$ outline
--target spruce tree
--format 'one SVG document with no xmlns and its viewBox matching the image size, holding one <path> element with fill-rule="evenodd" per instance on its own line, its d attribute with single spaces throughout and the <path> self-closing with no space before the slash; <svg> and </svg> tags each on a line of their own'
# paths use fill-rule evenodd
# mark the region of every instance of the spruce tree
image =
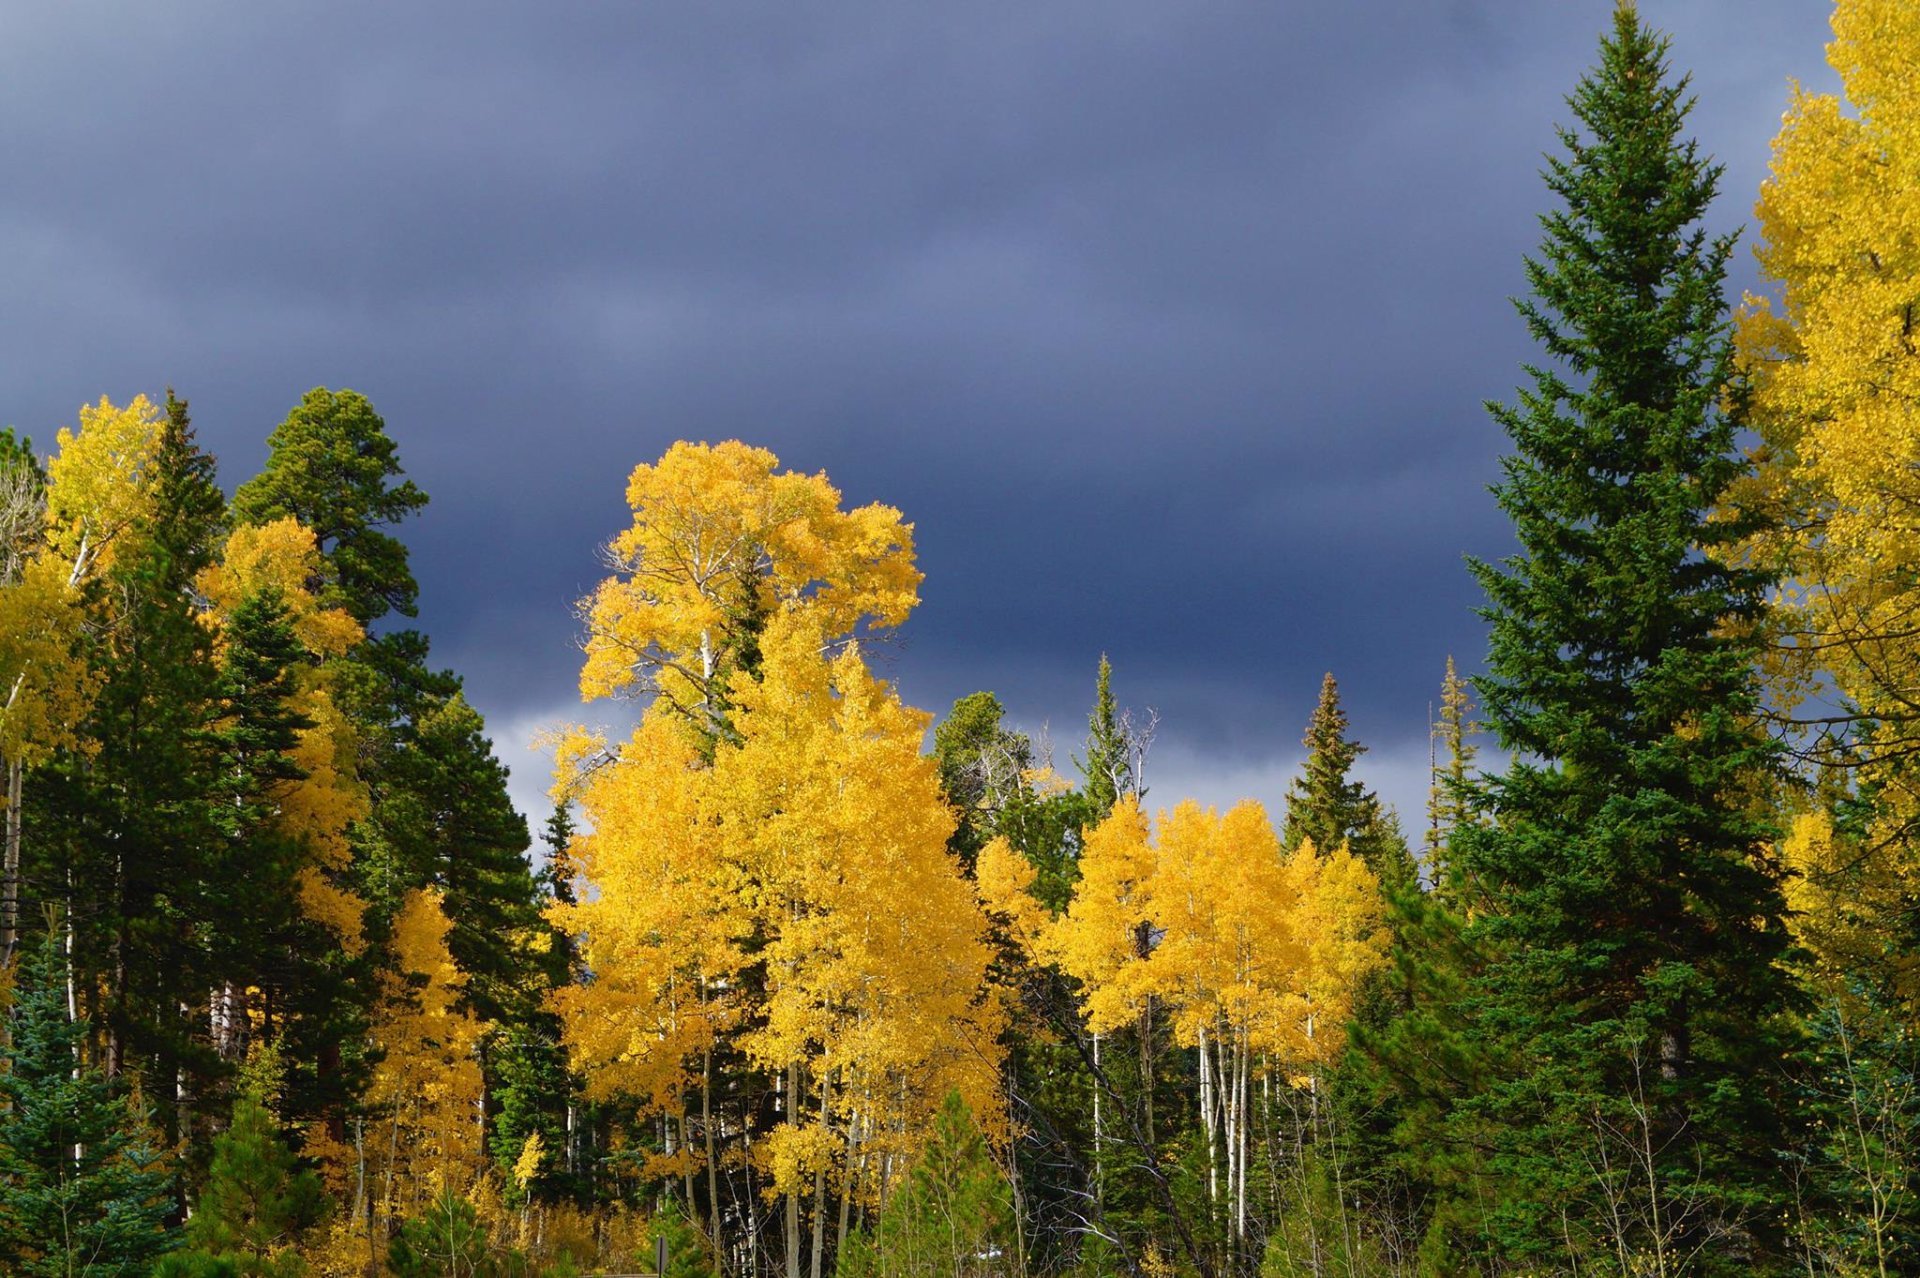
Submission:
<svg viewBox="0 0 1920 1278">
<path fill-rule="evenodd" d="M 972 867 L 981 848 L 993 837 L 999 814 L 1022 786 L 1025 773 L 1031 765 L 1032 745 L 1024 735 L 1003 726 L 1004 707 L 992 692 L 977 692 L 956 700 L 947 718 L 934 727 L 934 755 L 944 795 L 955 810 L 957 825 L 948 845 L 964 866 Z"/>
<path fill-rule="evenodd" d="M 1134 774 L 1134 747 L 1112 691 L 1112 666 L 1104 652 L 1098 666 L 1095 704 L 1090 714 L 1085 759 L 1077 762 L 1085 782 L 1082 791 L 1089 809 L 1088 824 L 1093 824 L 1104 818 L 1121 796 L 1137 792 L 1138 779 Z"/>
<path fill-rule="evenodd" d="M 949 1094 L 936 1118 L 933 1136 L 900 1186 L 890 1196 L 870 1240 L 850 1240 L 838 1267 L 841 1278 L 978 1278 L 1018 1271 L 1005 1253 L 1011 1242 L 1012 1202 L 1009 1184 L 992 1159 L 970 1111 L 957 1094 Z"/>
<path fill-rule="evenodd" d="M 1732 241 L 1699 228 L 1720 173 L 1682 133 L 1693 99 L 1667 72 L 1667 43 L 1622 5 L 1595 68 L 1568 99 L 1575 116 L 1544 176 L 1562 206 L 1543 217 L 1544 246 L 1526 265 L 1532 296 L 1516 305 L 1556 365 L 1533 368 L 1516 404 L 1491 406 L 1514 445 L 1494 494 L 1514 523 L 1521 551 L 1498 565 L 1474 562 L 1492 632 L 1487 675 L 1475 681 L 1488 722 L 1516 761 L 1477 797 L 1494 823 L 1456 831 L 1454 855 L 1475 892 L 1469 938 L 1486 963 L 1464 993 L 1478 1058 L 1501 1066 L 1455 1114 L 1492 1143 L 1486 1232 L 1493 1251 L 1521 1261 L 1579 1253 L 1645 1257 L 1668 1273 L 1694 1265 L 1748 1273 L 1768 1256 L 1782 1124 L 1777 1090 L 1787 992 L 1782 894 L 1766 860 L 1769 832 L 1748 801 L 1775 752 L 1756 720 L 1754 627 L 1768 582 L 1731 553 L 1750 525 L 1723 504 L 1743 468 L 1725 398 L 1732 366 L 1721 284 Z"/>
<path fill-rule="evenodd" d="M 1365 861 L 1383 885 L 1397 886 L 1413 879 L 1412 860 L 1396 818 L 1362 782 L 1352 776 L 1352 767 L 1366 748 L 1347 736 L 1349 721 L 1341 704 L 1336 679 L 1330 671 L 1324 676 L 1318 700 L 1302 740 L 1308 754 L 1301 774 L 1288 788 L 1281 838 L 1285 848 L 1293 849 L 1309 838 L 1324 853 L 1345 844 Z"/>
<path fill-rule="evenodd" d="M 41 1278 L 131 1278 L 145 1274 L 172 1242 L 162 1226 L 171 1208 L 170 1177 L 143 1129 L 143 1120 L 121 1092 L 83 1057 L 88 1024 L 67 1017 L 66 962 L 53 927 L 42 943 L 24 951 L 6 1031 L 5 1069 L 0 1071 L 0 1257 L 9 1273 Z"/>
<path fill-rule="evenodd" d="M 1436 748 L 1430 769 L 1429 820 L 1424 854 L 1426 882 L 1432 890 L 1444 894 L 1451 891 L 1450 844 L 1454 831 L 1477 820 L 1471 805 L 1471 783 L 1477 747 L 1472 738 L 1478 728 L 1470 685 L 1458 675 L 1453 657 L 1448 656 L 1442 685 L 1438 718 L 1432 729 L 1432 745 Z"/>
</svg>

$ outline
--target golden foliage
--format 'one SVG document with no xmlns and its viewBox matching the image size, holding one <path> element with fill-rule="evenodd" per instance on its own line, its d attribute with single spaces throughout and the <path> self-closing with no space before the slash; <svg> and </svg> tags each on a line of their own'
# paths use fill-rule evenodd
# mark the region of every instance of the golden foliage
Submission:
<svg viewBox="0 0 1920 1278">
<path fill-rule="evenodd" d="M 159 458 L 165 414 L 142 394 L 121 409 L 104 397 L 95 405 L 81 407 L 78 432 L 63 427 L 57 434 L 57 451 L 48 464 L 47 514 L 49 542 L 54 552 L 67 566 L 71 581 L 110 568 L 123 536 L 136 529 L 152 511 L 153 463 Z"/>
<path fill-rule="evenodd" d="M 226 539 L 220 562 L 201 571 L 194 586 L 210 605 L 209 622 L 217 625 L 247 598 L 267 588 L 276 591 L 287 610 L 293 632 L 312 657 L 321 658 L 343 654 L 365 637 L 359 623 L 342 608 L 322 607 L 309 586 L 321 575 L 322 561 L 315 534 L 291 516 L 260 525 L 240 525 Z"/>
<path fill-rule="evenodd" d="M 570 856 L 592 891 L 555 911 L 555 922 L 579 938 L 593 980 L 558 994 L 570 1048 L 594 1095 L 632 1094 L 648 1112 L 674 1112 L 698 1081 L 704 1055 L 725 1038 L 771 1075 L 796 1082 L 812 1099 L 755 1150 L 782 1193 L 832 1157 L 918 1148 L 939 1099 L 955 1088 L 993 1122 L 1004 1112 L 997 1090 L 998 1005 L 983 993 L 989 959 L 981 913 L 944 843 L 954 827 L 932 761 L 919 751 L 928 720 L 869 672 L 854 648 L 825 659 L 818 619 L 799 612 L 775 621 L 763 638 L 762 682 L 736 675 L 734 736 L 706 764 L 691 737 L 659 708 L 648 715 L 612 762 L 581 778 L 576 794 L 591 832 L 576 839 Z"/>
<path fill-rule="evenodd" d="M 0 691 L 0 755 L 33 768 L 58 749 L 86 750 L 90 743 L 79 730 L 104 677 L 83 660 L 76 648 L 85 619 L 80 593 L 69 581 L 69 567 L 53 554 L 42 552 L 25 561 L 18 580 L 0 587 Z"/>
<path fill-rule="evenodd" d="M 1738 326 L 1742 363 L 1753 384 L 1751 421 L 1762 437 L 1761 468 L 1747 498 L 1766 503 L 1779 522 L 1772 539 L 1756 547 L 1792 574 L 1780 600 L 1782 640 L 1769 668 L 1776 701 L 1791 706 L 1834 692 L 1872 728 L 1854 736 L 1858 783 L 1876 791 L 1876 824 L 1843 849 L 1821 817 L 1801 817 L 1782 850 L 1800 876 L 1789 888 L 1801 933 L 1821 964 L 1849 962 L 1868 912 L 1898 908 L 1895 898 L 1917 874 L 1904 830 L 1920 813 L 1920 785 L 1906 761 L 1920 741 L 1920 707 L 1912 692 L 1920 674 L 1920 356 L 1920 75 L 1920 8 L 1903 0 L 1841 0 L 1834 13 L 1829 59 L 1840 75 L 1845 99 L 1796 89 L 1774 145 L 1771 173 L 1756 209 L 1764 239 L 1757 253 L 1778 297 L 1749 298 Z"/>
<path fill-rule="evenodd" d="M 917 602 L 921 575 L 913 565 L 911 528 L 895 509 L 875 504 L 846 512 L 825 476 L 777 472 L 773 453 L 731 440 L 715 446 L 676 443 L 657 464 L 637 466 L 626 490 L 634 524 L 610 543 L 606 553 L 615 571 L 582 606 L 589 628 L 580 690 L 587 699 L 619 693 L 639 685 L 710 729 L 716 725 L 723 688 L 760 622 L 774 613 L 805 608 L 816 616 L 825 635 L 849 634 L 861 624 L 897 626 Z"/>
<path fill-rule="evenodd" d="M 1088 832 L 1080 880 L 1066 914 L 1043 932 L 1036 953 L 1083 983 L 1089 1028 L 1104 1034 L 1135 1021 L 1152 999 L 1171 1010 L 1175 1040 L 1186 1046 L 1231 1040 L 1292 1069 L 1324 1064 L 1340 1052 L 1353 998 L 1366 976 L 1384 964 L 1383 904 L 1374 875 L 1345 846 L 1323 855 L 1308 841 L 1286 855 L 1262 807 L 1245 801 L 1223 815 L 1187 801 L 1159 817 L 1156 839 L 1136 801 L 1125 798 L 1101 824 Z"/>
<path fill-rule="evenodd" d="M 381 1119 L 367 1129 L 368 1188 L 378 1215 L 393 1217 L 413 1214 L 443 1186 L 468 1193 L 486 1169 L 481 1109 L 482 1080 L 477 1048 L 486 1025 L 459 1006 L 466 979 L 446 947 L 449 926 L 438 891 L 427 889 L 408 893 L 394 922 L 395 972 L 386 975 L 371 1039 L 382 1054 L 367 1092 L 366 1103 Z"/>
</svg>

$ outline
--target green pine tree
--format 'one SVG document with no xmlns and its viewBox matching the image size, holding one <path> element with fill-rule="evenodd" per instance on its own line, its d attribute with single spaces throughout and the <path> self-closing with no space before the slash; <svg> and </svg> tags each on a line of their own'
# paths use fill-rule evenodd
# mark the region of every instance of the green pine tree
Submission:
<svg viewBox="0 0 1920 1278">
<path fill-rule="evenodd" d="M 678 1200 L 669 1195 L 662 1206 L 648 1222 L 648 1251 L 637 1260 L 636 1268 L 652 1271 L 657 1244 L 664 1239 L 666 1244 L 667 1266 L 660 1278 L 718 1278 L 718 1269 L 713 1261 L 708 1241 L 688 1219 Z"/>
<path fill-rule="evenodd" d="M 513 1271 L 512 1258 L 499 1254 L 471 1203 L 451 1189 L 443 1189 L 422 1214 L 407 1220 L 389 1241 L 388 1266 L 396 1278 L 493 1278 Z"/>
<path fill-rule="evenodd" d="M 1010 1187 L 989 1152 L 970 1111 L 957 1094 L 949 1094 L 936 1118 L 934 1134 L 903 1183 L 893 1191 L 870 1239 L 851 1240 L 843 1250 L 838 1269 L 841 1278 L 990 1278 L 1019 1269 L 1010 1259 L 1012 1212 Z"/>
<path fill-rule="evenodd" d="M 995 835 L 998 815 L 1024 783 L 1024 774 L 1032 765 L 1032 746 L 1025 736 L 1003 726 L 1004 708 L 992 692 L 977 692 L 956 700 L 947 718 L 934 728 L 934 754 L 944 794 L 959 819 L 948 846 L 967 868 L 973 865 L 981 848 Z"/>
<path fill-rule="evenodd" d="M 68 1019 L 66 999 L 67 968 L 56 929 L 50 928 L 44 942 L 23 952 L 0 1079 L 0 1252 L 9 1272 L 33 1278 L 135 1278 L 146 1273 L 172 1242 L 163 1225 L 172 1207 L 170 1176 L 145 1131 L 145 1123 L 124 1095 L 82 1056 L 88 1023 Z"/>
<path fill-rule="evenodd" d="M 245 1090 L 236 1101 L 230 1126 L 214 1141 L 211 1168 L 185 1232 L 187 1250 L 166 1258 L 158 1278 L 183 1278 L 209 1271 L 216 1262 L 240 1278 L 297 1278 L 307 1270 L 292 1246 L 300 1233 L 322 1220 L 329 1202 L 316 1174 L 299 1166 L 261 1097 Z"/>
<path fill-rule="evenodd" d="M 1437 721 L 1433 724 L 1431 745 L 1435 748 L 1430 772 L 1429 817 L 1424 853 L 1427 886 L 1443 894 L 1451 891 L 1451 859 L 1448 849 L 1455 830 L 1478 819 L 1471 806 L 1471 783 L 1477 748 L 1472 736 L 1478 729 L 1470 685 L 1458 675 L 1452 656 L 1447 657 Z"/>
<path fill-rule="evenodd" d="M 417 587 L 408 565 L 405 546 L 381 529 L 420 511 L 428 499 L 410 480 L 389 483 L 401 475 L 396 446 L 370 402 L 356 391 L 310 390 L 269 438 L 270 457 L 262 473 L 236 490 L 232 508 L 239 523 L 262 524 L 291 515 L 314 532 L 333 579 L 324 583 L 323 602 L 345 608 L 365 625 L 393 612 L 415 616 Z"/>
<path fill-rule="evenodd" d="M 1415 869 L 1395 815 L 1383 807 L 1378 797 L 1351 773 L 1365 747 L 1348 737 L 1348 718 L 1340 702 L 1337 682 L 1330 672 L 1324 676 L 1318 700 L 1302 741 L 1308 751 L 1302 774 L 1293 781 L 1286 795 L 1281 837 L 1284 847 L 1292 849 L 1309 839 L 1324 853 L 1344 844 L 1363 859 L 1386 887 L 1411 882 Z"/>
<path fill-rule="evenodd" d="M 1732 242 L 1699 229 L 1720 173 L 1682 133 L 1692 99 L 1666 69 L 1667 43 L 1622 5 L 1598 63 L 1569 98 L 1578 126 L 1563 129 L 1545 179 L 1563 205 L 1545 216 L 1542 252 L 1527 264 L 1532 298 L 1517 305 L 1557 369 L 1535 367 L 1517 405 L 1492 407 L 1514 443 L 1495 495 L 1514 523 L 1521 551 L 1498 565 L 1474 562 L 1492 632 L 1487 676 L 1475 681 L 1489 723 L 1516 761 L 1477 798 L 1495 823 L 1456 831 L 1453 852 L 1475 895 L 1469 942 L 1487 961 L 1464 994 L 1479 1057 L 1502 1068 L 1457 1109 L 1457 1125 L 1491 1141 L 1485 1233 L 1496 1252 L 1525 1263 L 1568 1263 L 1581 1253 L 1688 1271 L 1755 1272 L 1773 1253 L 1783 1122 L 1779 1085 L 1788 994 L 1782 896 L 1766 860 L 1770 832 L 1748 799 L 1776 753 L 1758 724 L 1753 627 L 1768 580 L 1738 563 L 1730 547 L 1752 528 L 1722 507 L 1743 466 L 1725 399 L 1732 367 L 1721 285 Z"/>
<path fill-rule="evenodd" d="M 1138 779 L 1134 774 L 1134 746 L 1112 690 L 1112 666 L 1104 652 L 1098 666 L 1095 703 L 1090 715 L 1085 757 L 1076 761 L 1084 780 L 1082 792 L 1089 809 L 1088 824 L 1095 824 L 1106 816 L 1123 795 L 1137 793 Z"/>
</svg>

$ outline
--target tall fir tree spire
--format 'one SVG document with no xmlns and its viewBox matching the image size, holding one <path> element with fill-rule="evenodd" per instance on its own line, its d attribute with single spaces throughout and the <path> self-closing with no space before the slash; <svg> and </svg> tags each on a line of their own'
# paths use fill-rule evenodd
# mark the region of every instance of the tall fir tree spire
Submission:
<svg viewBox="0 0 1920 1278">
<path fill-rule="evenodd" d="M 1788 1003 L 1781 893 L 1766 864 L 1768 833 L 1744 797 L 1775 755 L 1757 720 L 1754 635 L 1767 579 L 1737 564 L 1728 547 L 1751 529 L 1720 506 L 1744 465 L 1735 452 L 1735 422 L 1721 407 L 1732 367 L 1721 285 L 1732 237 L 1710 238 L 1700 225 L 1720 173 L 1682 133 L 1692 98 L 1667 72 L 1667 43 L 1622 7 L 1593 70 L 1568 99 L 1577 119 L 1544 176 L 1562 206 L 1543 217 L 1544 245 L 1526 266 L 1532 296 L 1516 305 L 1554 364 L 1533 368 L 1516 404 L 1490 407 L 1514 443 L 1495 495 L 1514 523 L 1521 552 L 1497 565 L 1474 561 L 1492 631 L 1487 675 L 1475 681 L 1489 724 L 1517 760 L 1479 796 L 1494 824 L 1457 831 L 1452 851 L 1475 894 L 1469 940 L 1488 961 L 1465 996 L 1483 1058 L 1504 1064 L 1454 1115 L 1487 1140 L 1499 1200 L 1484 1217 L 1492 1251 L 1522 1261 L 1563 1253 L 1570 1218 L 1613 1247 L 1680 1266 L 1684 1254 L 1741 1272 L 1770 1246 L 1781 1122 L 1773 1080 L 1784 1050 L 1776 1026 Z M 1623 1194 L 1653 1209 L 1623 1218 L 1607 1208 Z M 1629 1142 L 1650 1155 L 1622 1164 Z M 1595 1159 L 1620 1170 L 1598 1178 Z"/>
<path fill-rule="evenodd" d="M 1367 748 L 1348 736 L 1349 723 L 1333 673 L 1324 675 L 1319 697 L 1302 741 L 1308 753 L 1301 773 L 1288 788 L 1281 838 L 1285 848 L 1292 849 L 1309 839 L 1324 853 L 1345 845 L 1362 858 L 1385 886 L 1397 886 L 1412 880 L 1413 864 L 1396 819 L 1365 784 L 1352 776 L 1353 766 Z"/>
<path fill-rule="evenodd" d="M 1472 738 L 1478 727 L 1474 720 L 1476 708 L 1469 683 L 1458 675 L 1453 657 L 1447 657 L 1437 718 L 1431 727 L 1429 817 L 1425 848 L 1426 873 L 1429 884 L 1437 891 L 1449 891 L 1450 863 L 1449 845 L 1455 831 L 1474 820 L 1468 788 L 1478 747 Z"/>
<path fill-rule="evenodd" d="M 1079 763 L 1092 823 L 1104 818 L 1122 795 L 1134 793 L 1137 781 L 1133 774 L 1132 746 L 1111 686 L 1112 666 L 1104 652 L 1098 666 L 1095 703 L 1090 715 L 1085 759 Z"/>
</svg>

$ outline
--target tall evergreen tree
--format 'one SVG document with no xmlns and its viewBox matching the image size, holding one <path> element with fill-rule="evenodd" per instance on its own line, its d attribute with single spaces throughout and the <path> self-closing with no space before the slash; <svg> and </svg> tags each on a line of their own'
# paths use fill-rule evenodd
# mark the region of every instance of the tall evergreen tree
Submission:
<svg viewBox="0 0 1920 1278">
<path fill-rule="evenodd" d="M 54 928 L 42 943 L 24 953 L 7 1028 L 6 1067 L 0 1075 L 0 1247 L 8 1272 L 38 1278 L 137 1278 L 172 1244 L 162 1225 L 172 1205 L 168 1173 L 144 1133 L 141 1118 L 120 1090 L 82 1057 L 87 1023 L 69 1019 L 66 1002 L 66 961 Z"/>
<path fill-rule="evenodd" d="M 1495 1252 L 1525 1260 L 1582 1251 L 1680 1268 L 1750 1272 L 1765 1261 L 1778 1213 L 1769 1209 L 1784 1124 L 1777 1094 L 1787 989 L 1782 897 L 1767 860 L 1769 831 L 1748 799 L 1775 752 L 1756 722 L 1754 621 L 1768 583 L 1728 551 L 1750 528 L 1720 507 L 1744 465 L 1735 452 L 1735 420 L 1721 408 L 1731 369 L 1721 283 L 1732 240 L 1699 229 L 1720 173 L 1682 133 L 1692 98 L 1667 72 L 1667 44 L 1623 4 L 1594 69 L 1569 98 L 1578 126 L 1563 129 L 1545 180 L 1563 206 L 1544 216 L 1543 250 L 1527 264 L 1532 297 L 1517 304 L 1531 332 L 1561 369 L 1534 367 L 1517 405 L 1491 408 L 1514 442 L 1495 495 L 1514 522 L 1521 552 L 1497 565 L 1474 562 L 1492 632 L 1487 676 L 1475 681 L 1489 722 L 1516 761 L 1479 796 L 1495 823 L 1457 831 L 1453 851 L 1477 894 L 1469 938 L 1487 962 L 1465 993 L 1471 1033 L 1500 1068 L 1457 1112 L 1493 1143 L 1487 1235 Z"/>
<path fill-rule="evenodd" d="M 314 388 L 269 437 L 270 456 L 263 473 L 239 487 L 234 496 L 234 514 L 241 523 L 262 524 L 291 515 L 313 531 L 332 574 L 323 603 L 346 608 L 364 626 L 394 611 L 410 617 L 416 614 L 417 586 L 410 570 L 404 545 L 382 529 L 423 509 L 428 498 L 411 480 L 389 483 L 402 474 L 396 447 L 370 402 L 356 391 Z"/>
<path fill-rule="evenodd" d="M 1104 818 L 1122 795 L 1135 793 L 1140 780 L 1135 774 L 1135 747 L 1112 690 L 1112 665 L 1104 652 L 1098 666 L 1095 703 L 1090 715 L 1085 758 L 1077 762 L 1085 782 L 1082 791 L 1089 809 L 1088 823 L 1093 824 Z"/>
<path fill-rule="evenodd" d="M 999 814 L 1023 784 L 1025 771 L 1031 766 L 1032 747 L 1026 736 L 1003 726 L 1004 708 L 992 692 L 976 692 L 956 701 L 947 718 L 934 727 L 934 753 L 944 795 L 954 807 L 958 821 L 948 845 L 965 866 L 971 867 L 981 847 L 993 836 Z"/>
<path fill-rule="evenodd" d="M 1384 808 L 1377 796 L 1352 774 L 1354 764 L 1366 748 L 1348 736 L 1349 721 L 1341 704 L 1336 679 L 1330 671 L 1323 678 L 1320 694 L 1302 741 L 1308 751 L 1302 773 L 1288 788 L 1281 838 L 1289 850 L 1309 839 L 1324 852 L 1345 844 L 1365 861 L 1383 885 L 1394 887 L 1412 880 L 1412 862 L 1396 818 Z"/>
<path fill-rule="evenodd" d="M 396 854 L 397 881 L 389 887 L 401 893 L 429 885 L 441 890 L 452 929 L 447 942 L 456 962 L 469 977 L 466 997 L 486 1019 L 499 1019 L 513 989 L 526 984 L 537 959 L 525 942 L 532 933 L 545 931 L 538 912 L 538 892 L 528 855 L 530 841 L 526 821 L 510 803 L 506 770 L 493 753 L 481 716 L 458 693 L 428 709 L 412 729 L 410 749 L 397 753 L 389 770 L 381 826 Z"/>
<path fill-rule="evenodd" d="M 324 1189 L 315 1173 L 299 1166 L 277 1130 L 273 1116 L 258 1094 L 243 1091 L 236 1101 L 230 1125 L 214 1142 L 211 1168 L 184 1237 L 190 1250 L 173 1256 L 160 1270 L 161 1278 L 190 1278 L 223 1267 L 237 1278 L 296 1278 L 308 1271 L 292 1248 L 300 1233 L 321 1220 L 328 1205 Z"/>
<path fill-rule="evenodd" d="M 165 1142 L 191 1135 L 191 1101 L 205 1092 L 214 1064 L 197 1038 L 206 1018 L 183 1011 L 182 991 L 206 989 L 208 930 L 226 888 L 215 871 L 216 840 L 209 789 L 217 762 L 207 746 L 207 730 L 217 712 L 212 638 L 197 616 L 193 577 L 211 562 L 225 510 L 212 457 L 197 446 L 186 403 L 170 393 L 146 483 L 151 496 L 139 519 L 121 530 L 111 568 L 89 590 L 89 618 L 80 649 L 97 678 L 97 690 L 78 729 L 90 748 L 55 759 L 36 779 L 37 845 L 28 858 L 29 880 L 43 900 L 63 900 L 75 935 L 72 955 L 81 1002 L 100 1044 L 100 1064 L 111 1077 L 129 1069 L 168 1082 L 151 1093 Z"/>
<path fill-rule="evenodd" d="M 1450 892 L 1450 859 L 1448 848 L 1455 830 L 1476 820 L 1471 806 L 1470 787 L 1477 747 L 1472 738 L 1478 727 L 1473 718 L 1476 710 L 1469 683 L 1458 675 L 1452 656 L 1447 657 L 1438 717 L 1432 728 L 1433 757 L 1430 770 L 1429 819 L 1424 853 L 1426 882 L 1434 891 Z"/>
</svg>

